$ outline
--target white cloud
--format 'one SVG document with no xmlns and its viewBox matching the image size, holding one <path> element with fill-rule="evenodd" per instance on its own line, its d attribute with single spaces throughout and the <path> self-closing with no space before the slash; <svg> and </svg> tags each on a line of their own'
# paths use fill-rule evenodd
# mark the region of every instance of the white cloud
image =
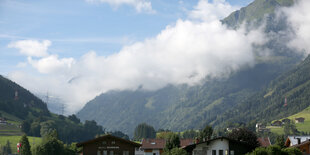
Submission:
<svg viewBox="0 0 310 155">
<path fill-rule="evenodd" d="M 240 8 L 241 7 L 236 6 L 232 6 L 227 2 L 224 0 L 213 0 L 213 3 L 211 3 L 207 0 L 200 0 L 198 3 L 190 13 L 189 16 L 191 18 L 206 21 L 206 22 L 209 21 L 219 20 L 224 18 L 234 11 Z"/>
<path fill-rule="evenodd" d="M 12 42 L 7 46 L 10 48 L 15 48 L 19 49 L 19 52 L 24 55 L 28 56 L 39 57 L 47 56 L 48 55 L 47 50 L 51 43 L 49 40 L 44 40 L 41 42 L 40 42 L 36 40 L 22 40 L 20 41 Z"/>
<path fill-rule="evenodd" d="M 290 42 L 289 46 L 296 49 L 305 54 L 310 54 L 310 14 L 309 10 L 310 6 L 310 1 L 308 0 L 299 0 L 301 1 L 296 1 L 296 4 L 292 7 L 283 9 L 282 11 L 287 15 L 289 24 L 291 25 L 295 33 L 294 39 Z"/>
<path fill-rule="evenodd" d="M 128 5 L 133 6 L 136 10 L 138 12 L 143 12 L 152 13 L 156 12 L 152 9 L 152 5 L 150 1 L 146 0 L 86 0 L 87 2 L 92 3 L 107 3 L 113 6 L 114 7 L 119 7 L 121 5 Z"/>
<path fill-rule="evenodd" d="M 51 55 L 46 57 L 45 57 L 38 60 L 34 60 L 30 57 L 28 57 L 28 62 L 41 73 L 56 73 L 58 74 L 66 72 L 71 69 L 72 66 L 75 62 L 76 61 L 72 58 L 65 58 L 59 59 L 57 55 Z"/>
<path fill-rule="evenodd" d="M 254 64 L 254 58 L 252 48 L 252 44 L 257 44 L 262 43 L 263 37 L 257 30 L 250 33 L 245 33 L 242 29 L 238 30 L 231 30 L 222 25 L 220 21 L 215 18 L 211 18 L 214 20 L 191 21 L 193 20 L 179 20 L 173 25 L 169 25 L 156 36 L 133 44 L 122 48 L 119 52 L 109 56 L 100 56 L 94 51 L 90 51 L 78 59 L 68 58 L 59 58 L 53 55 L 47 56 L 37 60 L 29 59 L 29 63 L 41 73 L 50 73 L 45 76 L 38 76 L 34 77 L 31 73 L 15 72 L 10 75 L 11 79 L 21 84 L 31 90 L 44 92 L 47 88 L 51 94 L 58 96 L 65 100 L 68 105 L 70 112 L 74 112 L 82 107 L 85 103 L 101 93 L 115 89 L 135 89 L 142 85 L 144 89 L 153 90 L 161 88 L 169 84 L 186 84 L 193 85 L 198 84 L 207 76 L 215 78 L 219 78 L 226 76 L 242 67 Z M 28 80 L 34 81 L 31 84 Z M 60 70 L 63 74 L 58 74 Z"/>
</svg>

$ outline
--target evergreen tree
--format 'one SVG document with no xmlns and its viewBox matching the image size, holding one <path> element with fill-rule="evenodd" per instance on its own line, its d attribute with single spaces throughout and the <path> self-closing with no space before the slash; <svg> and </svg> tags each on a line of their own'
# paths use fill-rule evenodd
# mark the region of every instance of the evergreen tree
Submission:
<svg viewBox="0 0 310 155">
<path fill-rule="evenodd" d="M 3 148 L 3 154 L 6 155 L 13 153 L 12 152 L 10 142 L 11 141 L 7 140 L 6 144 Z"/>
<path fill-rule="evenodd" d="M 199 139 L 202 141 L 205 141 L 211 139 L 213 132 L 213 128 L 211 126 L 207 125 L 206 126 L 202 131 L 201 131 L 199 135 Z"/>
<path fill-rule="evenodd" d="M 20 153 L 23 155 L 31 155 L 31 147 L 29 143 L 28 139 L 26 135 L 23 135 L 20 140 L 21 145 L 20 149 Z"/>
<path fill-rule="evenodd" d="M 168 138 L 167 137 L 166 142 L 165 149 L 170 151 L 171 149 L 175 148 L 179 148 L 180 146 L 180 139 L 178 135 L 176 134 L 170 134 Z"/>
<path fill-rule="evenodd" d="M 259 146 L 259 142 L 257 141 L 257 137 L 255 133 L 251 131 L 246 128 L 240 128 L 232 130 L 232 132 L 228 134 L 228 138 L 240 141 L 246 142 L 251 148 L 251 149 L 255 150 L 254 149 Z"/>
<path fill-rule="evenodd" d="M 284 135 L 280 135 L 276 137 L 276 143 L 274 143 L 282 148 L 286 147 L 285 146 L 285 139 Z"/>
<path fill-rule="evenodd" d="M 135 129 L 134 134 L 134 139 L 139 140 L 143 138 L 155 138 L 156 136 L 156 132 L 154 128 L 154 127 L 151 126 L 145 123 L 141 123 L 143 124 L 139 124 Z"/>
</svg>

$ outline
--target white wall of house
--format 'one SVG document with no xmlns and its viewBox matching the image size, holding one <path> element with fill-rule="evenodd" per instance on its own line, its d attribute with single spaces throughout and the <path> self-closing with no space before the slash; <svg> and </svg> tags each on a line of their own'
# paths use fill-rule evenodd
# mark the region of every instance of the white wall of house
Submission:
<svg viewBox="0 0 310 155">
<path fill-rule="evenodd" d="M 135 155 L 144 155 L 144 151 L 140 148 L 136 147 L 135 150 Z"/>
<path fill-rule="evenodd" d="M 219 150 L 223 150 L 223 155 L 228 155 L 229 147 L 229 141 L 225 139 L 219 139 L 212 141 L 207 145 L 207 143 L 198 144 L 194 150 L 193 151 L 193 155 L 212 155 L 212 150 L 216 150 L 216 155 L 219 155 Z"/>
<path fill-rule="evenodd" d="M 154 149 L 153 148 L 152 152 L 144 152 L 144 155 L 160 155 L 160 150 Z"/>
</svg>

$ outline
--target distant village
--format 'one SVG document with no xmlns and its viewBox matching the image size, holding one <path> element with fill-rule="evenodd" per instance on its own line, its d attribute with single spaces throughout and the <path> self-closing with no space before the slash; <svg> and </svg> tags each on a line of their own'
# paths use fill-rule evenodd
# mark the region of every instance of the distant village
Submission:
<svg viewBox="0 0 310 155">
<path fill-rule="evenodd" d="M 143 139 L 141 144 L 113 136 L 109 135 L 103 136 L 98 138 L 83 142 L 77 144 L 78 147 L 82 147 L 80 154 L 83 155 L 122 155 L 162 155 L 164 152 L 166 141 L 165 139 Z M 235 140 L 225 137 L 219 137 L 199 142 L 192 139 L 180 139 L 180 148 L 186 151 L 187 155 L 238 155 L 247 153 L 249 149 L 248 145 L 242 141 Z M 288 136 L 285 142 L 284 146 L 290 148 L 290 147 L 299 149 L 305 154 L 310 154 L 309 150 L 310 146 L 310 136 Z M 267 147 L 271 146 L 270 139 L 267 137 L 263 138 L 259 138 L 257 139 L 261 147 Z"/>
<path fill-rule="evenodd" d="M 146 138 L 139 141 L 132 141 L 124 139 L 110 135 L 105 135 L 100 137 L 90 140 L 83 142 L 78 143 L 77 147 L 81 148 L 80 155 L 125 155 L 164 155 L 167 144 L 169 140 L 161 138 Z M 179 139 L 179 144 L 178 149 L 182 150 L 187 155 L 240 155 L 249 153 L 253 154 L 251 147 L 248 143 L 243 140 L 238 140 L 230 138 L 223 136 L 218 136 L 220 137 L 205 138 L 201 140 L 197 139 L 187 138 L 183 139 Z M 291 135 L 285 138 L 281 147 L 289 149 L 296 150 L 305 155 L 310 154 L 310 136 L 303 136 Z M 255 148 L 265 148 L 272 147 L 272 145 L 269 137 L 258 137 L 257 141 L 259 145 Z M 261 123 L 256 123 L 256 133 L 265 132 L 270 132 L 270 129 Z M 291 121 L 290 119 L 284 119 L 280 121 L 275 121 L 270 125 L 275 126 L 281 126 Z M 303 123 L 306 119 L 301 117 L 295 119 L 295 123 Z M 239 128 L 227 128 L 226 130 L 229 132 L 237 131 Z M 168 153 L 172 155 L 179 154 L 181 153 Z M 294 153 L 288 153 L 291 154 L 296 154 Z"/>
</svg>

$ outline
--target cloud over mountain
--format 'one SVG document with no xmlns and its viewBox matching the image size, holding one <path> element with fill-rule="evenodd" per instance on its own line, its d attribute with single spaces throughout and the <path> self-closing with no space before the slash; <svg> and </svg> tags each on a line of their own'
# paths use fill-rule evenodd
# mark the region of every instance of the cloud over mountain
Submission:
<svg viewBox="0 0 310 155">
<path fill-rule="evenodd" d="M 78 110 L 88 101 L 101 93 L 116 89 L 136 89 L 140 86 L 148 90 L 153 90 L 161 88 L 168 84 L 187 84 L 192 85 L 199 84 L 207 76 L 213 78 L 217 78 L 225 76 L 245 66 L 254 65 L 253 44 L 260 44 L 264 42 L 263 34 L 258 30 L 251 31 L 250 33 L 246 32 L 241 28 L 237 30 L 229 29 L 218 20 L 221 18 L 228 15 L 227 8 L 232 9 L 236 7 L 229 6 L 225 1 L 215 1 L 212 4 L 205 0 L 201 0 L 195 8 L 189 15 L 189 19 L 184 20 L 180 19 L 174 24 L 169 25 L 156 36 L 124 47 L 117 53 L 107 56 L 98 55 L 95 51 L 90 51 L 85 54 L 79 59 L 67 58 L 60 58 L 57 56 L 48 54 L 43 57 L 36 59 L 28 59 L 28 63 L 40 72 L 40 76 L 35 76 L 25 72 L 12 72 L 9 77 L 32 91 L 43 92 L 48 88 L 50 93 L 61 97 L 67 102 L 70 113 Z M 205 10 L 213 7 L 216 11 Z M 209 18 L 203 15 L 207 11 Z M 223 15 L 217 13 L 226 11 Z M 34 83 L 28 83 L 30 79 Z"/>
</svg>

